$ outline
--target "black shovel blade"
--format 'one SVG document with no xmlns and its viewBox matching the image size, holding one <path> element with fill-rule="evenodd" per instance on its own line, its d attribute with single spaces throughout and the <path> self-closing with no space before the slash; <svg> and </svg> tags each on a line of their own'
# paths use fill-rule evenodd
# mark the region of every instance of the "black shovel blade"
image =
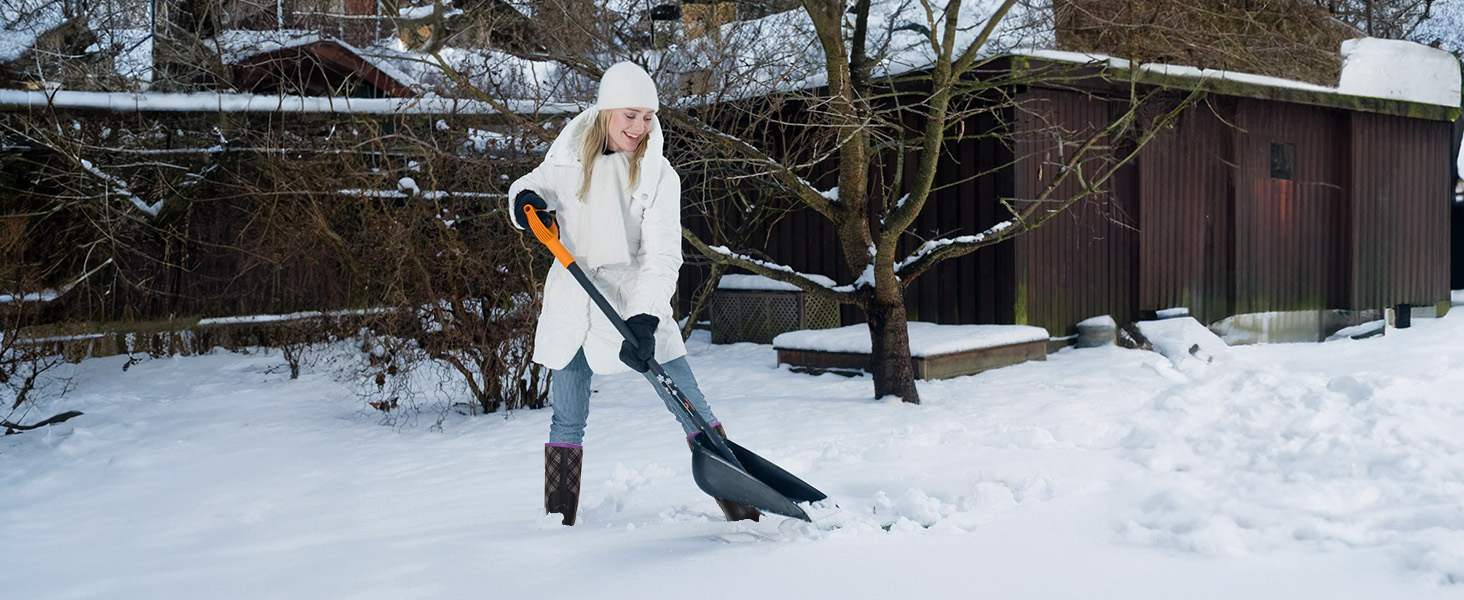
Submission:
<svg viewBox="0 0 1464 600">
<path fill-rule="evenodd" d="M 828 498 L 825 494 L 782 468 L 729 440 L 724 440 L 748 474 L 785 497 L 795 502 L 816 502 Z"/>
<path fill-rule="evenodd" d="M 693 475 L 698 487 L 711 496 L 753 506 L 762 511 L 810 521 L 806 513 L 791 500 L 743 470 L 728 462 L 714 451 L 708 449 L 696 443 L 692 448 L 693 462 Z"/>
</svg>

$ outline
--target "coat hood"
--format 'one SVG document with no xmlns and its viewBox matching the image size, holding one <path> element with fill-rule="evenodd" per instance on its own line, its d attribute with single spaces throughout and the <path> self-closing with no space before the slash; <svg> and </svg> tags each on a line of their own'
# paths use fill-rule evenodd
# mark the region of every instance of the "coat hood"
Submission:
<svg viewBox="0 0 1464 600">
<path fill-rule="evenodd" d="M 571 120 L 551 145 L 545 156 L 546 161 L 574 165 L 580 162 L 580 150 L 583 138 L 598 116 L 601 110 L 598 105 L 592 105 Z M 664 156 L 664 136 L 658 116 L 653 113 L 651 130 L 646 153 L 640 166 L 640 175 L 635 193 L 644 193 L 653 188 L 659 180 L 667 162 Z"/>
</svg>

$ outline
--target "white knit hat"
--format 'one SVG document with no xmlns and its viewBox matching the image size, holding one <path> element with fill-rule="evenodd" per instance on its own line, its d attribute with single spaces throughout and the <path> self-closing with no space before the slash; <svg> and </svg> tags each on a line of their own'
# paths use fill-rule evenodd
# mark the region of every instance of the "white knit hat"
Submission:
<svg viewBox="0 0 1464 600">
<path fill-rule="evenodd" d="M 599 84 L 597 107 L 602 110 L 608 109 L 640 107 L 658 110 L 659 104 L 655 83 L 649 74 L 639 66 L 630 62 L 620 62 L 606 70 Z"/>
</svg>

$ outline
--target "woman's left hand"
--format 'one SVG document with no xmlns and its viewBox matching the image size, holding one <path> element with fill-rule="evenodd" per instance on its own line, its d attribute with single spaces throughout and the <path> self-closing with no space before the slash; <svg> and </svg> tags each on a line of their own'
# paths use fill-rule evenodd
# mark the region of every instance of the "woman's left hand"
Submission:
<svg viewBox="0 0 1464 600">
<path fill-rule="evenodd" d="M 654 335 L 659 322 L 658 317 L 645 313 L 632 316 L 625 321 L 634 338 L 634 345 L 629 341 L 623 342 L 619 355 L 621 361 L 637 372 L 644 373 L 650 368 L 648 362 L 654 357 L 656 346 Z"/>
</svg>

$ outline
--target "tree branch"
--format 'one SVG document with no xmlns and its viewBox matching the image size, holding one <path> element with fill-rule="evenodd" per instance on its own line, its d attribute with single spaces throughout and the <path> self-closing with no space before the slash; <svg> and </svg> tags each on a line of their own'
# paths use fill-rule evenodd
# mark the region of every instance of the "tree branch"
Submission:
<svg viewBox="0 0 1464 600">
<path fill-rule="evenodd" d="M 852 288 L 848 290 L 830 288 L 784 265 L 758 260 L 748 256 L 735 253 L 721 246 L 709 246 L 688 229 L 683 228 L 682 237 L 702 254 L 715 263 L 741 268 L 777 281 L 793 285 L 804 292 L 845 304 L 862 304 L 865 292 Z"/>
</svg>

